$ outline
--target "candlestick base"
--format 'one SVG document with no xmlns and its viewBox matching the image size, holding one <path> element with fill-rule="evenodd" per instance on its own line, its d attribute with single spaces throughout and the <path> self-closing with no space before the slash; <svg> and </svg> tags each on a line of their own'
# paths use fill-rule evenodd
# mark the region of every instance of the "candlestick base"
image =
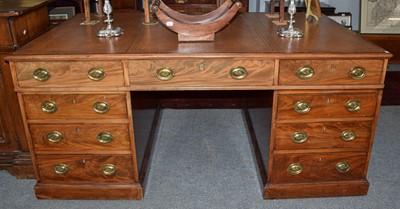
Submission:
<svg viewBox="0 0 400 209">
<path fill-rule="evenodd" d="M 291 29 L 293 30 L 282 28 L 279 30 L 278 31 L 278 35 L 282 37 L 296 38 L 300 38 L 303 37 L 304 34 L 303 33 L 300 29 L 296 28 Z"/>
</svg>

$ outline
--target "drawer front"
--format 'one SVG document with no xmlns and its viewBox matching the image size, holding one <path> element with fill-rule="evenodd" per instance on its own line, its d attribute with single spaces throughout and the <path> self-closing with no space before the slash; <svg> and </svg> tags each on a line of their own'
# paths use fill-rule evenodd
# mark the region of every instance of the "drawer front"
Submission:
<svg viewBox="0 0 400 209">
<path fill-rule="evenodd" d="M 15 69 L 17 76 L 18 85 L 22 87 L 71 87 L 82 86 L 86 87 L 95 86 L 123 86 L 124 84 L 123 67 L 122 62 L 114 61 L 71 61 L 67 62 L 19 62 L 15 63 Z"/>
<path fill-rule="evenodd" d="M 347 85 L 374 84 L 379 84 L 382 78 L 383 60 L 283 60 L 280 62 L 279 79 L 279 84 L 282 85 L 340 85 L 346 84 Z M 310 68 L 307 67 L 311 67 L 313 73 L 310 73 Z"/>
<path fill-rule="evenodd" d="M 311 94 L 286 94 L 278 96 L 278 119 L 290 119 L 313 118 L 329 118 L 352 117 L 371 117 L 375 116 L 375 111 L 377 103 L 377 92 L 367 93 L 355 93 L 337 93 L 317 94 L 319 93 Z"/>
<path fill-rule="evenodd" d="M 78 119 L 102 119 L 123 118 L 127 118 L 127 105 L 125 97 L 125 94 L 103 95 L 78 94 L 68 95 L 37 94 L 36 94 L 34 95 L 24 95 L 23 97 L 26 113 L 28 119 L 55 119 L 59 118 Z"/>
<path fill-rule="evenodd" d="M 184 86 L 188 87 L 192 86 L 209 88 L 216 87 L 224 87 L 228 88 L 231 86 L 239 87 L 244 86 L 257 88 L 257 86 L 271 86 L 273 82 L 274 66 L 274 60 L 211 60 L 167 60 L 145 61 L 129 61 L 129 73 L 131 85 L 136 85 L 137 89 L 143 86 L 155 86 L 159 88 L 168 87 L 180 87 Z M 157 76 L 158 71 L 164 72 L 164 76 Z M 161 71 L 168 68 L 171 72 Z M 230 75 L 231 70 L 234 75 Z M 239 66 L 243 68 L 234 68 Z M 167 77 L 172 74 L 173 76 Z"/>
<path fill-rule="evenodd" d="M 106 182 L 134 182 L 132 156 L 128 155 L 109 156 L 99 155 L 37 155 L 37 165 L 39 169 L 40 180 L 42 183 L 61 182 L 65 183 L 80 182 L 78 183 L 93 182 L 99 183 Z"/>
<path fill-rule="evenodd" d="M 348 148 L 353 150 L 355 149 L 367 151 L 371 133 L 372 122 L 368 121 L 362 122 L 337 122 L 315 123 L 280 123 L 276 125 L 276 133 L 275 150 L 287 150 L 318 149 L 341 148 Z"/>
<path fill-rule="evenodd" d="M 311 155 L 312 154 L 274 155 L 273 166 L 271 181 L 276 183 L 283 182 L 287 183 L 294 182 L 304 182 L 327 181 L 352 180 L 366 178 L 363 174 L 366 163 L 366 153 L 362 152 L 363 153 L 347 153 Z"/>
<path fill-rule="evenodd" d="M 31 124 L 29 127 L 35 151 L 75 151 L 79 150 L 90 151 L 103 151 L 103 152 L 119 150 L 130 150 L 129 131 L 127 124 L 95 124 L 91 125 L 83 124 L 59 124 L 43 125 Z"/>
</svg>

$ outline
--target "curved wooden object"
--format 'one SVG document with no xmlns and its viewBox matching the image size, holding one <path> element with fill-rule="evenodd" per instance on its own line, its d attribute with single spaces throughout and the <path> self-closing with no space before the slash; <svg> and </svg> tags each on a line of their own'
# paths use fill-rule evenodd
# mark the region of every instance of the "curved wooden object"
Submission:
<svg viewBox="0 0 400 209">
<path fill-rule="evenodd" d="M 173 10 L 166 5 L 160 0 L 156 0 L 153 4 L 152 11 L 156 14 L 159 21 L 163 23 L 166 27 L 175 32 L 178 33 L 178 41 L 213 41 L 216 32 L 220 30 L 228 24 L 230 20 L 234 17 L 237 12 L 242 6 L 242 2 L 236 2 L 233 4 L 231 0 L 228 0 L 222 5 L 217 9 L 209 13 L 201 15 L 192 15 L 182 14 Z"/>
</svg>

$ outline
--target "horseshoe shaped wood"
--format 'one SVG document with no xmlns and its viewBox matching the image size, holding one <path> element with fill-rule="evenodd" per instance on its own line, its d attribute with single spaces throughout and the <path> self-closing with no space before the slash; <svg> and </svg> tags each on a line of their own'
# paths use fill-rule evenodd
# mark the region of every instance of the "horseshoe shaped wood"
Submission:
<svg viewBox="0 0 400 209">
<path fill-rule="evenodd" d="M 205 14 L 199 15 L 191 15 L 180 13 L 170 8 L 160 0 L 155 0 L 153 3 L 152 10 L 157 16 L 158 20 L 164 24 L 167 28 L 177 33 L 178 35 L 178 41 L 213 41 L 216 33 L 228 24 L 235 15 L 239 9 L 243 6 L 241 2 L 237 2 L 233 3 L 232 0 L 228 0 L 223 3 L 220 7 L 215 10 Z"/>
</svg>

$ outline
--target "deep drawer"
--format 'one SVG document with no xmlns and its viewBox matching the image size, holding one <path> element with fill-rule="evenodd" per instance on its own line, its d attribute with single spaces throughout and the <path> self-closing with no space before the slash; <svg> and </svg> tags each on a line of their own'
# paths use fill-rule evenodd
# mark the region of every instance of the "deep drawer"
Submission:
<svg viewBox="0 0 400 209">
<path fill-rule="evenodd" d="M 383 60 L 283 60 L 280 62 L 279 81 L 279 85 L 345 85 L 378 84 L 381 82 L 383 65 Z"/>
<path fill-rule="evenodd" d="M 363 173 L 366 165 L 366 153 L 363 152 L 359 153 L 349 153 L 327 154 L 302 154 L 280 155 L 273 155 L 273 169 L 271 172 L 271 182 L 304 182 L 327 181 L 353 180 L 358 179 L 365 178 Z"/>
<path fill-rule="evenodd" d="M 95 86 L 124 86 L 123 66 L 122 62 L 116 61 L 68 61 L 63 62 L 15 62 L 15 69 L 17 76 L 18 85 L 22 87 L 73 87 L 82 86 L 86 87 Z"/>
<path fill-rule="evenodd" d="M 26 109 L 27 119 L 55 119 L 59 118 L 78 119 L 100 119 L 123 118 L 127 118 L 127 102 L 126 104 L 125 94 L 95 95 L 97 94 L 73 94 L 69 95 L 57 94 L 37 94 L 33 95 L 23 95 L 24 104 Z"/>
<path fill-rule="evenodd" d="M 297 150 L 318 149 L 341 148 L 355 149 L 367 151 L 371 134 L 372 121 L 364 121 L 362 122 L 336 122 L 314 123 L 278 123 L 276 126 L 276 131 L 275 150 Z"/>
<path fill-rule="evenodd" d="M 53 151 L 57 152 L 74 151 L 88 152 L 93 151 L 107 153 L 107 151 L 113 151 L 130 150 L 129 131 L 127 124 L 91 124 L 93 125 L 85 124 L 43 124 L 39 125 L 35 124 L 31 124 L 29 127 L 35 151 Z"/>
<path fill-rule="evenodd" d="M 297 94 L 280 94 L 278 97 L 278 110 L 277 115 L 279 119 L 293 119 L 316 118 L 330 118 L 353 117 L 371 117 L 375 116 L 375 111 L 377 103 L 377 92 L 365 93 L 367 92 L 346 92 L 344 93 L 331 93 Z"/>
<path fill-rule="evenodd" d="M 106 155 L 37 155 L 37 165 L 39 169 L 39 178 L 41 183 L 61 182 L 65 183 L 80 182 L 78 183 L 93 182 L 99 183 L 106 182 L 134 182 L 134 170 L 132 160 L 132 156 L 128 155 L 115 155 L 117 156 L 110 155 L 104 156 Z"/>
<path fill-rule="evenodd" d="M 274 60 L 216 60 L 212 59 L 200 60 L 195 59 L 189 60 L 167 60 L 143 61 L 141 60 L 129 62 L 129 73 L 131 85 L 135 85 L 135 88 L 140 88 L 152 86 L 155 88 L 176 87 L 181 89 L 185 87 L 201 87 L 208 88 L 219 87 L 229 89 L 229 87 L 252 87 L 257 88 L 260 86 L 270 86 L 273 84 L 274 64 Z M 241 68 L 234 68 L 236 67 L 243 67 Z"/>
</svg>

